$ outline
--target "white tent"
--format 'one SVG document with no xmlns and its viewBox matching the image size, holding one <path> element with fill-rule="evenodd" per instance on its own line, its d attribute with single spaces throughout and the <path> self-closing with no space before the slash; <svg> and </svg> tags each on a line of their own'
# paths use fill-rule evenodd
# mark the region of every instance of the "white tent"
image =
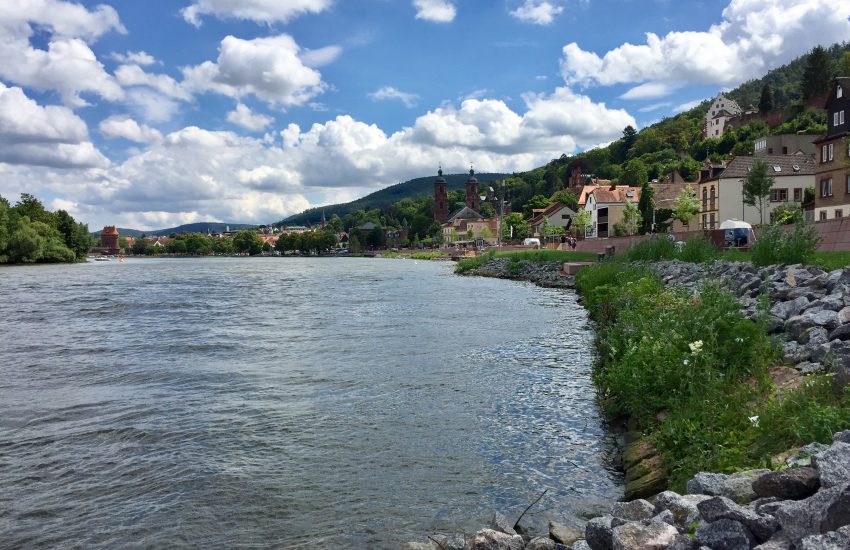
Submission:
<svg viewBox="0 0 850 550">
<path fill-rule="evenodd" d="M 734 219 L 730 219 L 724 221 L 720 223 L 719 229 L 746 229 L 751 230 L 752 228 L 751 224 L 740 220 Z"/>
</svg>

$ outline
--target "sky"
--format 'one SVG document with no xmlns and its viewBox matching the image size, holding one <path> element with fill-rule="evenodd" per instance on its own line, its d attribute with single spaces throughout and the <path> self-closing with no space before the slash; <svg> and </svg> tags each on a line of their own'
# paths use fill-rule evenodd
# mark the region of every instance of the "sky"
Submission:
<svg viewBox="0 0 850 550">
<path fill-rule="evenodd" d="M 726 1 L 618 0 L 117 0 L 102 2 L 54 0 L 0 0 L 0 194 L 14 204 L 23 192 L 35 195 L 50 209 L 64 209 L 95 231 L 105 225 L 154 230 L 193 222 L 272 223 L 310 207 L 349 201 L 395 183 L 434 174 L 441 165 L 446 173 L 524 171 L 617 139 L 628 124 L 639 129 L 790 61 L 814 47 L 850 39 L 850 2 L 831 0 L 736 0 Z"/>
</svg>

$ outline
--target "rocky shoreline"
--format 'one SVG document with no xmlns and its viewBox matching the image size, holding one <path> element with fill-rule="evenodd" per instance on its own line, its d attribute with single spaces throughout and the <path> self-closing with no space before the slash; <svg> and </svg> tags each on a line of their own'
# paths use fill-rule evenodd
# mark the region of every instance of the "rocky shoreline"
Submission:
<svg viewBox="0 0 850 550">
<path fill-rule="evenodd" d="M 422 543 L 412 542 L 401 546 L 409 550 L 515 549 L 520 550 L 564 549 L 569 550 L 671 549 L 850 550 L 850 430 L 835 434 L 832 445 L 814 444 L 787 452 L 781 470 L 750 470 L 729 475 L 700 472 L 686 484 L 687 495 L 662 490 L 664 479 L 655 465 L 654 449 L 638 436 L 628 440 L 623 452 L 624 470 L 633 487 L 624 501 L 615 503 L 607 515 L 589 520 L 582 531 L 551 522 L 547 536 L 531 536 L 496 512 L 489 528 L 483 529 L 470 538 L 435 536 Z M 773 382 L 790 390 L 798 386 L 805 374 L 829 371 L 843 387 L 850 384 L 850 269 L 827 272 L 814 267 L 799 265 L 759 268 L 739 262 L 689 263 L 668 260 L 649 265 L 665 284 L 696 290 L 704 281 L 714 281 L 735 293 L 747 317 L 767 315 L 767 329 L 781 341 L 786 365 L 772 369 Z M 530 281 L 544 287 L 575 288 L 574 277 L 564 275 L 560 263 L 511 262 L 505 258 L 497 258 L 464 274 Z"/>
</svg>

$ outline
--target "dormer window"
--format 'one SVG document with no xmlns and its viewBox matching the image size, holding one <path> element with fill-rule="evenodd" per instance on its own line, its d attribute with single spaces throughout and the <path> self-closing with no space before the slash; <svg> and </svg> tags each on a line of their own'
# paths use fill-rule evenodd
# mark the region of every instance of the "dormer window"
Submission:
<svg viewBox="0 0 850 550">
<path fill-rule="evenodd" d="M 781 166 L 779 165 L 773 165 L 773 171 L 777 173 L 781 172 Z"/>
</svg>

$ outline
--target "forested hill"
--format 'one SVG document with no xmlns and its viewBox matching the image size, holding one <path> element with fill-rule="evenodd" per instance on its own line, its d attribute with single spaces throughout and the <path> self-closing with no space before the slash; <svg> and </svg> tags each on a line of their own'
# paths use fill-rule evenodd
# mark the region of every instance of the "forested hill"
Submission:
<svg viewBox="0 0 850 550">
<path fill-rule="evenodd" d="M 195 233 L 217 233 L 224 232 L 228 227 L 230 231 L 237 231 L 243 229 L 250 229 L 258 226 L 254 225 L 233 223 L 211 222 L 198 222 L 165 229 L 147 231 L 125 228 L 118 228 L 119 234 L 126 237 L 155 236 L 167 236 L 172 234 Z M 96 231 L 92 234 L 98 238 L 101 231 Z"/>
<path fill-rule="evenodd" d="M 420 197 L 433 195 L 433 183 L 437 176 L 435 175 L 417 178 L 393 185 L 348 203 L 323 206 L 306 210 L 299 214 L 288 217 L 279 223 L 287 225 L 307 225 L 316 224 L 321 221 L 323 210 L 326 219 L 330 219 L 333 214 L 337 214 L 341 218 L 356 210 L 368 211 L 377 208 L 383 210 L 387 210 L 395 203 L 405 198 L 416 199 Z M 445 175 L 448 191 L 464 188 L 465 184 L 469 177 L 469 173 Z M 475 177 L 479 180 L 479 191 L 483 192 L 491 181 L 509 177 L 511 174 L 495 173 L 476 173 Z"/>
</svg>

